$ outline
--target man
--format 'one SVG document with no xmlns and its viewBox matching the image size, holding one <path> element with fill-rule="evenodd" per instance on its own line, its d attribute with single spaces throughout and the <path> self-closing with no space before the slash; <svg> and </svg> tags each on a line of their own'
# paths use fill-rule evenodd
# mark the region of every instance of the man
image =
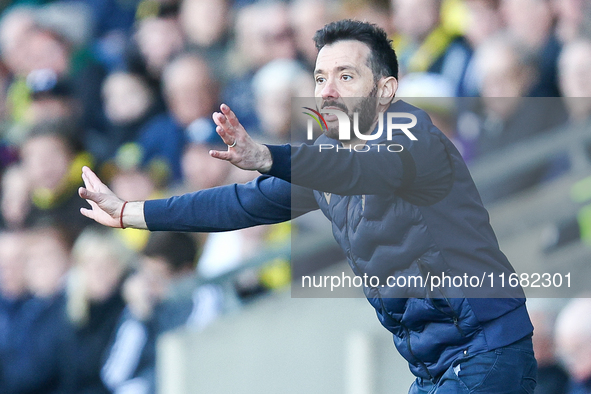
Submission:
<svg viewBox="0 0 591 394">
<path fill-rule="evenodd" d="M 555 338 L 558 355 L 570 376 L 570 380 L 566 392 L 569 394 L 591 394 L 591 359 L 589 355 L 591 351 L 591 300 L 589 293 L 580 294 L 580 298 L 571 299 L 568 303 L 558 315 L 555 328 Z"/>
<path fill-rule="evenodd" d="M 456 149 L 430 121 L 426 113 L 401 101 L 391 104 L 396 93 L 398 68 L 395 54 L 384 31 L 371 24 L 347 20 L 328 24 L 315 35 L 318 51 L 315 73 L 317 106 L 325 111 L 337 108 L 349 114 L 359 111 L 359 127 L 368 139 L 378 123 L 377 112 L 408 112 L 417 118 L 417 126 L 412 128 L 415 141 L 399 130 L 392 132 L 391 142 L 404 146 L 398 154 L 377 148 L 387 140 L 385 135 L 373 140 L 367 153 L 342 149 L 363 143 L 362 138 L 338 141 L 339 131 L 335 116 L 327 115 L 327 129 L 315 144 L 342 144 L 342 148 L 319 151 L 318 146 L 265 146 L 253 142 L 228 106 L 222 104 L 221 112 L 213 115 L 218 133 L 229 147 L 227 151 L 211 151 L 213 157 L 229 161 L 240 168 L 259 171 L 264 174 L 251 183 L 211 189 L 170 199 L 128 203 L 119 199 L 87 168 L 82 169 L 86 188 L 80 188 L 80 195 L 91 203 L 92 209 L 82 209 L 83 214 L 107 226 L 180 231 L 221 231 L 287 220 L 318 208 L 332 221 L 335 238 L 346 254 L 356 275 L 374 275 L 385 281 L 387 276 L 494 271 L 511 272 L 510 265 L 500 250 L 468 171 Z M 365 287 L 364 291 L 380 321 L 393 334 L 396 347 L 409 362 L 411 371 L 417 376 L 410 393 L 451 393 L 464 392 L 511 393 L 534 392 L 536 367 L 531 344 L 532 327 L 522 298 L 450 298 L 440 288 L 431 294 L 423 288 Z M 361 97 L 348 107 L 344 98 Z"/>
<path fill-rule="evenodd" d="M 123 392 L 150 393 L 155 392 L 156 341 L 160 335 L 184 325 L 201 330 L 217 318 L 223 306 L 223 298 L 219 286 L 210 284 L 198 286 L 195 274 L 195 258 L 198 253 L 197 241 L 190 234 L 173 232 L 153 232 L 140 256 L 138 271 L 127 279 L 124 285 L 124 297 L 127 305 L 119 319 L 113 339 L 106 351 L 106 359 L 100 373 L 102 381 L 111 392 L 119 393 Z"/>
<path fill-rule="evenodd" d="M 162 76 L 163 90 L 169 111 L 152 117 L 138 132 L 136 140 L 143 152 L 142 165 L 150 165 L 160 160 L 164 161 L 171 175 L 171 181 L 180 181 L 182 177 L 181 160 L 182 152 L 188 140 L 210 142 L 220 140 L 214 132 L 214 126 L 209 117 L 217 102 L 216 84 L 212 78 L 209 66 L 200 56 L 187 53 L 178 56 L 165 67 Z"/>
</svg>

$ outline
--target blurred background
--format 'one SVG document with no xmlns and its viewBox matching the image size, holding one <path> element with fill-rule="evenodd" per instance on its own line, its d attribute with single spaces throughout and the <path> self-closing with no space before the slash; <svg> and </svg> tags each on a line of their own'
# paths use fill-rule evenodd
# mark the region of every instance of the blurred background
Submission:
<svg viewBox="0 0 591 394">
<path fill-rule="evenodd" d="M 161 198 L 231 183 L 250 181 L 255 175 L 210 158 L 207 151 L 222 145 L 210 116 L 222 102 L 229 104 L 254 138 L 267 143 L 290 142 L 291 98 L 313 96 L 314 32 L 328 22 L 349 17 L 374 22 L 389 32 L 401 67 L 399 96 L 427 110 L 438 127 L 454 142 L 470 166 L 502 248 L 517 269 L 532 272 L 574 272 L 591 282 L 591 4 L 588 0 L 303 0 L 281 1 L 223 0 L 0 0 L 0 393 L 406 393 L 413 378 L 365 299 L 291 299 L 290 282 L 304 274 L 342 272 L 347 267 L 322 218 L 312 214 L 295 222 L 217 234 L 156 233 L 98 228 L 78 212 L 87 203 L 77 196 L 83 164 L 92 167 L 117 195 L 126 200 Z M 558 292 L 551 298 L 532 298 L 527 302 L 536 328 L 534 343 L 540 369 L 537 393 L 591 393 L 591 300 L 583 287 L 568 295 Z M 309 241 L 306 250 L 291 250 L 293 233 Z"/>
</svg>

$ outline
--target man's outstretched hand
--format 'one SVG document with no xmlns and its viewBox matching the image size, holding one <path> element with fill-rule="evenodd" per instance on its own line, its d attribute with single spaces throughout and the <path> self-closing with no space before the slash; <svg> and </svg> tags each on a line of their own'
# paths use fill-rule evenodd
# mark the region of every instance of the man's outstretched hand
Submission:
<svg viewBox="0 0 591 394">
<path fill-rule="evenodd" d="M 82 169 L 82 178 L 86 187 L 80 187 L 78 191 L 80 196 L 88 201 L 92 209 L 82 208 L 80 210 L 81 214 L 103 225 L 116 228 L 120 227 L 120 214 L 124 201 L 117 197 L 96 175 L 91 169 L 85 166 Z"/>
<path fill-rule="evenodd" d="M 246 170 L 255 170 L 264 173 L 268 172 L 271 168 L 272 164 L 272 157 L 268 148 L 264 145 L 256 143 L 248 134 L 238 120 L 236 116 L 226 104 L 222 104 L 220 107 L 221 112 L 215 112 L 212 117 L 217 126 L 216 131 L 228 146 L 227 151 L 221 151 L 211 150 L 210 155 L 215 158 L 228 161 L 237 167 Z"/>
</svg>

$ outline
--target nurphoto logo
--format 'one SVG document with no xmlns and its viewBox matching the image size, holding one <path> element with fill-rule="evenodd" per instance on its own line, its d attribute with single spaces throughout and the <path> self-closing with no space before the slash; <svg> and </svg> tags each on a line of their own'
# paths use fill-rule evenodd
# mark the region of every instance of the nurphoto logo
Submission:
<svg viewBox="0 0 591 394">
<path fill-rule="evenodd" d="M 415 115 L 404 112 L 396 112 L 378 113 L 378 124 L 377 129 L 374 133 L 364 134 L 359 129 L 359 112 L 353 112 L 353 127 L 351 127 L 351 119 L 346 113 L 338 109 L 330 108 L 322 109 L 322 113 L 320 112 L 309 107 L 301 107 L 311 112 L 302 112 L 312 118 L 307 120 L 307 140 L 314 140 L 314 120 L 324 133 L 328 129 L 328 125 L 323 115 L 323 113 L 335 115 L 338 121 L 338 137 L 339 141 L 349 141 L 352 139 L 351 128 L 356 139 L 363 141 L 374 141 L 382 137 L 384 130 L 384 118 L 386 118 L 386 137 L 388 141 L 392 141 L 393 130 L 401 130 L 410 140 L 417 141 L 416 137 L 409 129 L 413 128 L 417 123 L 417 119 Z M 386 148 L 389 152 L 399 152 L 403 150 L 402 145 L 396 144 L 369 144 L 365 143 L 351 146 L 346 148 L 329 144 L 319 144 L 319 150 L 335 149 L 338 150 L 346 149 L 350 151 L 352 149 L 359 152 L 369 151 L 373 147 L 377 147 L 379 152 L 380 147 Z M 403 119 L 410 120 L 410 122 L 400 123 Z"/>
</svg>

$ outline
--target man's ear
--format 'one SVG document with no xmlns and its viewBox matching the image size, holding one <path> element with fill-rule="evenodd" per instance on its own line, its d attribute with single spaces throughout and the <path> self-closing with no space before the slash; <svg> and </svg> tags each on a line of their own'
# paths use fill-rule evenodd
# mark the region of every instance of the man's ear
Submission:
<svg viewBox="0 0 591 394">
<path fill-rule="evenodd" d="M 381 79 L 378 85 L 378 92 L 377 96 L 379 100 L 379 105 L 389 105 L 393 99 L 397 90 L 398 86 L 398 82 L 396 78 L 392 76 L 390 76 Z"/>
</svg>

